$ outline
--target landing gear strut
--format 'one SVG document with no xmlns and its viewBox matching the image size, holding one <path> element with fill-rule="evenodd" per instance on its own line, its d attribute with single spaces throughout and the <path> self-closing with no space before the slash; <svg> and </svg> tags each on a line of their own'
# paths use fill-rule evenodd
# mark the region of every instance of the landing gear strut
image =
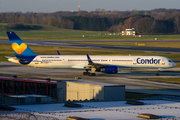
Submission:
<svg viewBox="0 0 180 120">
<path fill-rule="evenodd" d="M 160 75 L 160 71 L 158 69 L 158 73 L 157 71 L 156 76 L 159 76 Z"/>
<path fill-rule="evenodd" d="M 86 72 L 83 72 L 83 75 L 96 76 L 95 72 L 94 74 L 95 71 L 90 70 L 94 73 L 87 72 L 89 71 L 87 69 Z"/>
<path fill-rule="evenodd" d="M 87 71 L 82 73 L 84 74 L 82 75 L 87 75 L 91 74 Z"/>
</svg>

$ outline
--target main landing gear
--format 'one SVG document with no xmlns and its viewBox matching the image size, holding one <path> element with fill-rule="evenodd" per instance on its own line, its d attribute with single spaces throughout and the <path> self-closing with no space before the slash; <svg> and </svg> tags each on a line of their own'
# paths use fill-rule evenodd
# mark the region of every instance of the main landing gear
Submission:
<svg viewBox="0 0 180 120">
<path fill-rule="evenodd" d="M 157 71 L 156 76 L 159 76 L 160 75 L 160 71 L 158 69 L 158 73 Z"/>
<path fill-rule="evenodd" d="M 158 68 L 158 73 L 157 71 L 156 76 L 159 76 L 160 74 L 160 70 L 163 70 L 160 68 Z"/>
<path fill-rule="evenodd" d="M 96 74 L 94 73 L 87 72 L 89 71 L 87 69 L 86 72 L 83 72 L 83 75 L 96 76 Z"/>
</svg>

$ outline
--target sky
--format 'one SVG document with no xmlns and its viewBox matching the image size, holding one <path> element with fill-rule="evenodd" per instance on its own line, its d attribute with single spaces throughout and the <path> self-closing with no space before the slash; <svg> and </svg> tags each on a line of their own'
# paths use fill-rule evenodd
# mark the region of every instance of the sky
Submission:
<svg viewBox="0 0 180 120">
<path fill-rule="evenodd" d="M 112 10 L 121 11 L 130 11 L 135 9 L 138 10 L 150 10 L 158 8 L 175 9 L 180 9 L 180 0 L 0 0 L 0 12 L 18 12 L 20 11 L 24 13 L 29 11 L 30 12 L 43 12 L 50 13 L 58 11 L 68 11 L 72 10 L 74 11 L 78 11 L 78 5 L 80 2 L 81 8 L 81 10 L 90 11 L 94 11 L 97 9 L 104 9 L 107 11 L 114 11 Z"/>
</svg>

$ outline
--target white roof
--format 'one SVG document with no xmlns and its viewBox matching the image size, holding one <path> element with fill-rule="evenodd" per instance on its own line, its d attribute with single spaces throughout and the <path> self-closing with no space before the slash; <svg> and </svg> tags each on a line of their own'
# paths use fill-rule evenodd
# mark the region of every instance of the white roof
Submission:
<svg viewBox="0 0 180 120">
<path fill-rule="evenodd" d="M 180 119 L 180 113 L 179 115 L 180 109 L 180 104 L 179 102 L 160 100 L 142 100 L 140 101 L 145 103 L 145 105 L 132 105 L 126 104 L 126 101 L 120 101 L 100 102 L 82 102 L 78 104 L 84 105 L 84 107 L 76 108 L 65 107 L 64 104 L 65 103 L 51 104 L 22 105 L 12 106 L 16 108 L 22 108 L 15 111 L 24 112 L 30 112 L 35 111 L 34 113 L 35 115 L 52 116 L 61 119 L 65 119 L 70 116 L 74 116 L 91 119 L 96 120 L 102 120 L 100 119 L 107 120 L 120 120 L 118 119 L 127 120 L 141 120 L 143 119 L 138 117 L 137 118 L 138 114 L 144 113 L 148 113 L 158 115 L 167 119 L 170 118 Z"/>
</svg>

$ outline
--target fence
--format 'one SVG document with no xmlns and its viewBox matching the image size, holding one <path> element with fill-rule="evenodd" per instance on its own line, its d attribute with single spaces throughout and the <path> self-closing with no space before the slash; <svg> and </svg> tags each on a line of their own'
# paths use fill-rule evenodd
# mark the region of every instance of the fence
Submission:
<svg viewBox="0 0 180 120">
<path fill-rule="evenodd" d="M 58 120 L 60 119 L 51 116 L 47 116 L 37 115 L 31 113 L 25 112 L 20 112 L 6 111 L 0 111 L 0 120 Z"/>
</svg>

